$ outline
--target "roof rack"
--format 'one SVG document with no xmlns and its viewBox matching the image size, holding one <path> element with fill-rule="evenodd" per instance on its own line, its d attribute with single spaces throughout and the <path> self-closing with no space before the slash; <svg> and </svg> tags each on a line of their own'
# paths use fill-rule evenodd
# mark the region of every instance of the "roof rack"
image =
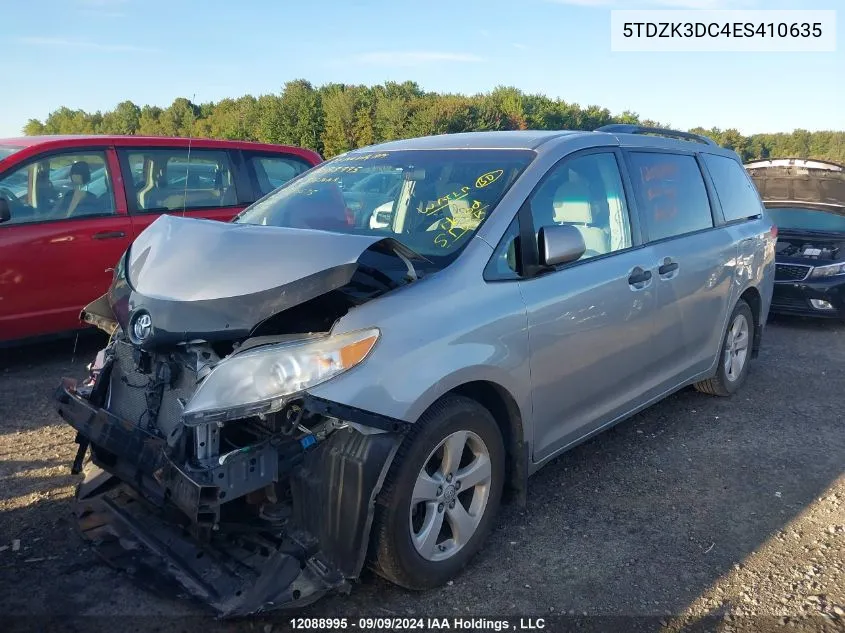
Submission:
<svg viewBox="0 0 845 633">
<path fill-rule="evenodd" d="M 609 133 L 630 134 L 650 134 L 691 141 L 714 146 L 719 146 L 713 139 L 702 135 L 663 128 L 651 127 L 632 124 L 611 124 L 597 128 L 596 131 Z"/>
</svg>

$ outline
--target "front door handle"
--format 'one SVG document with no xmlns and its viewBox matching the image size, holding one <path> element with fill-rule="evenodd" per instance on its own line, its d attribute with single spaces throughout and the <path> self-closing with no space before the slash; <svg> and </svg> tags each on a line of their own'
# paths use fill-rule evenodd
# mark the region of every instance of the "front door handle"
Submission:
<svg viewBox="0 0 845 633">
<path fill-rule="evenodd" d="M 658 275 L 664 276 L 669 274 L 675 271 L 679 268 L 679 264 L 667 258 L 658 268 Z"/>
<path fill-rule="evenodd" d="M 641 289 L 651 280 L 652 276 L 651 272 L 638 266 L 633 269 L 630 274 L 628 280 L 629 285 L 636 289 Z"/>
<path fill-rule="evenodd" d="M 113 239 L 126 237 L 126 233 L 122 231 L 108 231 L 96 233 L 92 235 L 92 239 L 100 240 L 107 239 Z"/>
</svg>

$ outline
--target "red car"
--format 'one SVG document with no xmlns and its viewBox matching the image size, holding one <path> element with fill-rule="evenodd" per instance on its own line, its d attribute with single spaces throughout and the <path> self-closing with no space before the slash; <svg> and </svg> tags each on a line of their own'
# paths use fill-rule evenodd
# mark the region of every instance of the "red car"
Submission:
<svg viewBox="0 0 845 633">
<path fill-rule="evenodd" d="M 78 329 L 80 308 L 106 291 L 112 279 L 111 269 L 134 238 L 163 212 L 227 221 L 252 202 L 323 160 L 317 153 L 303 148 L 234 141 L 126 136 L 37 136 L 0 140 L 0 343 Z"/>
</svg>

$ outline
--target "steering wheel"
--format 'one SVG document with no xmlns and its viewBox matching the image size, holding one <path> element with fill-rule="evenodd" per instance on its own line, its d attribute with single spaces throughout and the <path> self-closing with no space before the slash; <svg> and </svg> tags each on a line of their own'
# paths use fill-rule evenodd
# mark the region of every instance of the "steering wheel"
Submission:
<svg viewBox="0 0 845 633">
<path fill-rule="evenodd" d="M 0 187 L 0 197 L 5 197 L 10 204 L 18 204 L 19 202 L 17 197 L 9 188 L 5 187 Z"/>
</svg>

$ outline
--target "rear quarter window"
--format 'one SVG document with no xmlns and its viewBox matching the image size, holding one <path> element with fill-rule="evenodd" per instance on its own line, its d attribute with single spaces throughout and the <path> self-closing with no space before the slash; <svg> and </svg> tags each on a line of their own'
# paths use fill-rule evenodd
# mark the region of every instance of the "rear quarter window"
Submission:
<svg viewBox="0 0 845 633">
<path fill-rule="evenodd" d="M 709 154 L 703 154 L 703 159 L 712 179 L 726 221 L 731 222 L 760 216 L 762 212 L 762 204 L 757 190 L 744 168 L 736 161 L 727 157 Z"/>
<path fill-rule="evenodd" d="M 248 158 L 257 179 L 258 192 L 261 197 L 276 189 L 295 177 L 311 168 L 311 165 L 302 160 L 292 156 L 276 155 L 254 155 Z"/>
</svg>

